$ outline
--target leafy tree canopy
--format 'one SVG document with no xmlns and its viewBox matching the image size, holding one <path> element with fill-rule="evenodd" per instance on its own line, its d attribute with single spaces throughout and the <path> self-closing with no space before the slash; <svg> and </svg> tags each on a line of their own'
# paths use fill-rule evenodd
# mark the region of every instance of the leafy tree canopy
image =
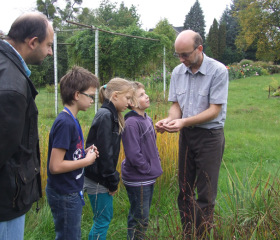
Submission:
<svg viewBox="0 0 280 240">
<path fill-rule="evenodd" d="M 280 0 L 237 0 L 237 4 L 238 8 L 236 12 L 235 12 L 239 22 L 240 27 L 240 31 L 236 41 L 236 44 L 239 49 L 247 50 L 249 48 L 255 45 L 257 49 L 256 56 L 258 59 L 263 60 L 279 61 L 280 59 Z"/>
<path fill-rule="evenodd" d="M 64 24 L 65 26 L 65 20 L 75 20 L 77 15 L 80 13 L 81 9 L 80 5 L 82 4 L 82 0 L 64 0 L 65 4 L 64 9 L 59 6 L 58 4 L 58 0 L 37 0 L 37 3 L 36 1 L 38 11 L 39 11 L 46 15 L 49 19 L 53 20 L 53 24 L 54 28 L 58 28 L 59 30 Z"/>
</svg>

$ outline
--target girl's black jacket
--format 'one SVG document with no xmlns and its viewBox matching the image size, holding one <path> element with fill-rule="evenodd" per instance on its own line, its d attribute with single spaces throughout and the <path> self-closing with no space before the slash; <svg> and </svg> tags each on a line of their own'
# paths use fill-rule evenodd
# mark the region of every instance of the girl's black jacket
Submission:
<svg viewBox="0 0 280 240">
<path fill-rule="evenodd" d="M 35 102 L 35 98 L 37 92 L 30 79 L 25 73 L 24 69 L 18 57 L 13 49 L 0 39 L 0 187 L 1 191 L 0 196 L 0 221 L 8 221 L 23 215 L 31 208 L 33 202 L 37 201 L 41 196 L 40 161 L 38 127 L 38 111 Z"/>
<path fill-rule="evenodd" d="M 85 168 L 85 176 L 109 189 L 112 192 L 117 190 L 119 181 L 119 173 L 116 169 L 120 149 L 120 145 L 121 137 L 119 133 L 118 113 L 113 103 L 107 100 L 106 99 L 102 106 L 97 112 L 93 120 L 86 142 L 86 147 L 90 147 L 93 143 L 97 148 L 99 152 L 99 156 L 93 164 Z"/>
</svg>

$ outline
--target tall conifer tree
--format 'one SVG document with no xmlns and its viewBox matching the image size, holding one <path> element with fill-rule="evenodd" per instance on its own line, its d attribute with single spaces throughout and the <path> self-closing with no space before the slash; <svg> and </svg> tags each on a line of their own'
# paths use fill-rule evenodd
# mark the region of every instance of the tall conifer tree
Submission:
<svg viewBox="0 0 280 240">
<path fill-rule="evenodd" d="M 219 56 L 219 30 L 218 23 L 216 19 L 214 19 L 213 23 L 210 28 L 207 39 L 207 45 L 211 50 L 212 56 L 213 58 L 218 60 Z"/>
<path fill-rule="evenodd" d="M 196 0 L 196 1 L 192 7 L 191 8 L 188 14 L 186 15 L 184 25 L 184 29 L 190 29 L 194 31 L 199 33 L 204 41 L 205 41 L 205 25 L 206 27 L 204 16 L 202 9 L 198 0 Z"/>
</svg>

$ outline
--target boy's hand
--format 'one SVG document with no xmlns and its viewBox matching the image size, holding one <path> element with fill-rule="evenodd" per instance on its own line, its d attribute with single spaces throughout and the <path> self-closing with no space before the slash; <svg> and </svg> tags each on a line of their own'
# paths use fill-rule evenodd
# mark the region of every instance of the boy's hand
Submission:
<svg viewBox="0 0 280 240">
<path fill-rule="evenodd" d="M 169 120 L 166 118 L 167 119 L 163 119 L 159 121 L 155 124 L 156 131 L 160 133 L 164 133 L 166 130 L 164 127 L 164 125 L 168 124 Z"/>
<path fill-rule="evenodd" d="M 85 159 L 87 159 L 89 164 L 87 165 L 90 165 L 94 163 L 97 157 L 97 154 L 96 153 L 93 149 L 88 151 L 87 152 Z"/>
<path fill-rule="evenodd" d="M 117 190 L 112 192 L 110 191 L 109 190 L 109 195 L 114 196 L 117 192 Z"/>
<path fill-rule="evenodd" d="M 96 154 L 96 158 L 100 157 L 99 156 L 99 153 L 97 148 L 93 143 L 93 145 L 89 147 L 85 150 L 86 154 L 88 151 L 95 152 Z"/>
</svg>

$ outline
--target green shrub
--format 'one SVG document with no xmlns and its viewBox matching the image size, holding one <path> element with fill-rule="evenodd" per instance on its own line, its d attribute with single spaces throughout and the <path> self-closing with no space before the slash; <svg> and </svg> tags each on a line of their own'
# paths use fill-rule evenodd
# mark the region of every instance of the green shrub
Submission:
<svg viewBox="0 0 280 240">
<path fill-rule="evenodd" d="M 239 65 L 243 66 L 246 65 L 252 65 L 254 62 L 252 60 L 244 59 L 240 61 Z"/>
<path fill-rule="evenodd" d="M 271 95 L 274 96 L 280 96 L 280 87 Z"/>
<path fill-rule="evenodd" d="M 270 65 L 270 67 L 269 65 L 267 69 L 270 74 L 273 74 L 280 73 L 280 66 L 276 65 Z"/>
<path fill-rule="evenodd" d="M 234 64 L 227 66 L 229 73 L 229 79 L 232 80 L 237 79 L 254 76 L 268 75 L 278 71 L 278 67 L 275 65 L 271 65 L 272 63 L 257 61 L 259 62 L 253 62 L 252 60 L 248 60 L 244 59 L 240 63 Z M 280 69 L 279 67 L 279 71 L 280 73 Z"/>
<path fill-rule="evenodd" d="M 55 91 L 55 85 L 53 84 L 48 84 L 47 83 L 46 88 L 47 93 L 54 93 Z M 60 90 L 60 86 L 58 83 L 58 93 Z"/>
</svg>

